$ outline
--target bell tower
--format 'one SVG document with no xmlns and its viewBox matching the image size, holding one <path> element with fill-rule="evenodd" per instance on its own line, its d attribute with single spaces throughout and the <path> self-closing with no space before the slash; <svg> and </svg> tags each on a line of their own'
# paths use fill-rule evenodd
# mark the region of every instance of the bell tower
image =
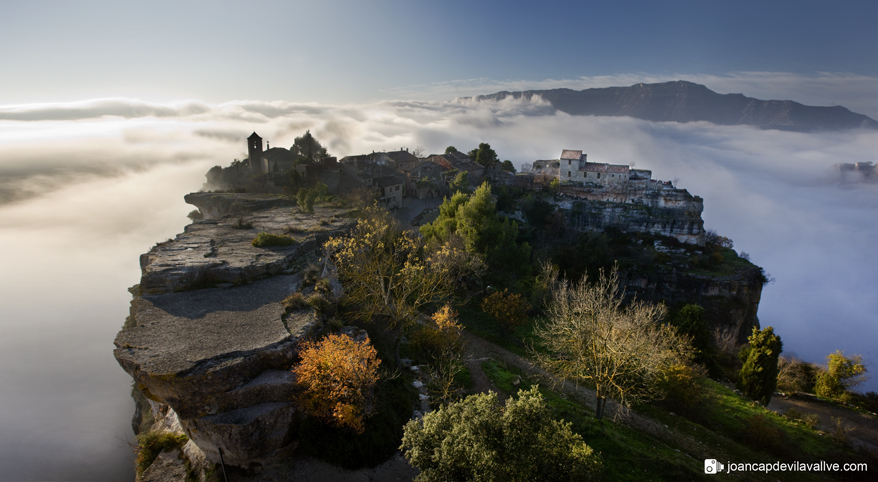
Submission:
<svg viewBox="0 0 878 482">
<path fill-rule="evenodd" d="M 262 171 L 262 155 L 263 151 L 262 138 L 254 132 L 248 138 L 248 150 L 251 173 L 256 174 L 260 174 Z"/>
</svg>

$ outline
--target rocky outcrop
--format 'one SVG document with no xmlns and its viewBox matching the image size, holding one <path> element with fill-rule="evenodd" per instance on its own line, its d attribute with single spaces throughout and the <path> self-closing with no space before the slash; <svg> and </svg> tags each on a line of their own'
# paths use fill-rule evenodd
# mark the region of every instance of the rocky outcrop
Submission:
<svg viewBox="0 0 878 482">
<path fill-rule="evenodd" d="M 757 312 L 763 286 L 765 282 L 762 271 L 757 267 L 737 269 L 732 275 L 716 276 L 688 272 L 672 268 L 652 273 L 643 273 L 633 269 L 620 271 L 620 284 L 625 287 L 626 295 L 653 302 L 663 302 L 670 307 L 686 304 L 698 304 L 704 308 L 706 317 L 713 326 L 730 330 L 737 335 L 739 341 L 744 343 L 754 327 L 760 327 Z"/>
<path fill-rule="evenodd" d="M 190 459 L 198 455 L 209 465 L 219 462 L 221 450 L 226 464 L 244 467 L 264 462 L 277 452 L 295 444 L 297 412 L 293 402 L 296 388 L 294 376 L 288 369 L 297 361 L 300 342 L 323 325 L 311 309 L 288 312 L 281 302 L 300 288 L 303 267 L 313 265 L 331 273 L 331 266 L 322 267 L 319 248 L 330 235 L 346 232 L 354 222 L 341 210 L 318 207 L 313 215 L 299 215 L 290 209 L 269 206 L 261 210 L 200 221 L 186 227 L 184 234 L 156 246 L 141 258 L 142 276 L 125 328 L 116 336 L 114 354 L 121 367 L 132 376 L 140 393 L 148 400 L 148 407 L 140 407 L 138 420 L 143 420 L 147 411 L 154 420 L 151 430 L 184 431 L 192 443 Z M 264 248 L 254 247 L 251 242 L 260 230 L 276 234 L 288 233 L 297 240 L 293 246 Z"/>
<path fill-rule="evenodd" d="M 703 246 L 705 233 L 701 216 L 703 209 L 703 199 L 697 196 L 693 196 L 685 190 L 662 185 L 657 188 L 642 186 L 627 186 L 622 188 L 604 187 L 561 187 L 561 200 L 554 203 L 567 214 L 569 226 L 574 229 L 582 231 L 602 231 L 608 227 L 615 227 L 625 231 L 658 234 L 675 238 L 681 242 Z"/>
<path fill-rule="evenodd" d="M 196 206 L 204 217 L 204 219 L 215 219 L 227 216 L 238 216 L 279 207 L 289 207 L 294 205 L 287 197 L 277 194 L 251 193 L 225 193 L 198 192 L 185 195 L 184 199 L 186 203 Z"/>
<path fill-rule="evenodd" d="M 243 215 L 230 215 L 217 219 L 206 219 L 187 226 L 184 232 L 172 240 L 158 244 L 140 258 L 142 273 L 140 288 L 142 294 L 158 294 L 184 291 L 220 285 L 235 285 L 270 276 L 294 271 L 299 260 L 316 250 L 329 237 L 347 232 L 352 224 L 351 219 L 337 216 L 344 213 L 319 207 L 314 216 L 294 214 L 291 209 L 273 207 Z M 278 234 L 286 232 L 296 240 L 295 244 L 282 247 L 260 248 L 252 246 L 253 239 L 262 231 Z"/>
</svg>

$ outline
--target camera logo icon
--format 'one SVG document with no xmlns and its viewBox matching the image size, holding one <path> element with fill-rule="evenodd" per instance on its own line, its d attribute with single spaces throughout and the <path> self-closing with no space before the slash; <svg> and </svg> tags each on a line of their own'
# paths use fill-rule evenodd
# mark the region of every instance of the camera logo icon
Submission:
<svg viewBox="0 0 878 482">
<path fill-rule="evenodd" d="M 715 459 L 705 459 L 704 464 L 704 470 L 705 474 L 715 474 L 723 471 L 724 465 Z"/>
</svg>

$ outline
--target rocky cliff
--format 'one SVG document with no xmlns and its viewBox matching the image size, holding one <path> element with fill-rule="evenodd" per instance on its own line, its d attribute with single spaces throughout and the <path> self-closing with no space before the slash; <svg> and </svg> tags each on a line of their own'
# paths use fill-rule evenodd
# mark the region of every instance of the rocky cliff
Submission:
<svg viewBox="0 0 878 482">
<path fill-rule="evenodd" d="M 178 423 L 194 445 L 189 452 L 199 452 L 208 464 L 219 463 L 221 450 L 226 464 L 244 467 L 263 462 L 277 452 L 295 444 L 294 380 L 289 368 L 297 358 L 299 342 L 322 325 L 312 309 L 288 312 L 281 301 L 301 287 L 303 268 L 318 269 L 323 267 L 318 247 L 332 234 L 346 232 L 354 222 L 344 211 L 318 207 L 314 215 L 298 215 L 271 196 L 198 194 L 187 195 L 186 200 L 205 210 L 205 219 L 190 225 L 174 239 L 157 245 L 141 258 L 142 275 L 125 327 L 116 337 L 114 355 L 121 366 L 134 378 L 137 388 L 149 402 L 152 416 Z M 256 248 L 250 243 L 260 231 L 291 234 L 298 242 L 286 247 Z"/>
<path fill-rule="evenodd" d="M 703 208 L 703 199 L 697 196 L 693 196 L 685 190 L 670 187 L 659 189 L 650 189 L 628 186 L 622 188 L 610 187 L 575 187 L 561 186 L 562 199 L 555 201 L 555 205 L 566 212 L 570 227 L 582 231 L 600 231 L 611 226 L 625 231 L 658 234 L 675 238 L 684 243 L 703 245 L 705 232 L 701 215 Z"/>
</svg>

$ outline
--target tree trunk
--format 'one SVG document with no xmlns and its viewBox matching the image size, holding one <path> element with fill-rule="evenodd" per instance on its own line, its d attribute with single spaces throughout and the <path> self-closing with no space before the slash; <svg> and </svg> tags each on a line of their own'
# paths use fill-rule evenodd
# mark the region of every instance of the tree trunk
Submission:
<svg viewBox="0 0 878 482">
<path fill-rule="evenodd" d="M 603 410 L 606 402 L 606 398 L 602 396 L 598 393 L 596 397 L 596 417 L 598 420 L 602 420 Z"/>
</svg>

